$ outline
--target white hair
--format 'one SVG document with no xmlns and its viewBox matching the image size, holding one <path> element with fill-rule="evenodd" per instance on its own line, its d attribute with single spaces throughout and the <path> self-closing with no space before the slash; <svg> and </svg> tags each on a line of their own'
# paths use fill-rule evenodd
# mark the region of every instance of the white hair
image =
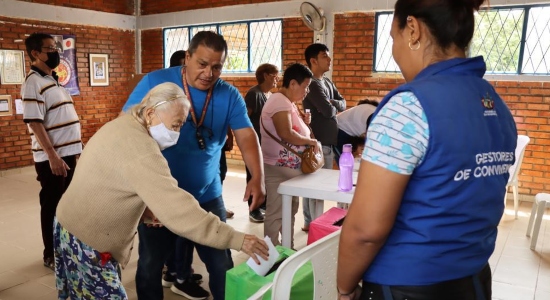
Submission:
<svg viewBox="0 0 550 300">
<path fill-rule="evenodd" d="M 183 91 L 178 85 L 170 82 L 166 82 L 156 86 L 147 93 L 140 103 L 132 107 L 129 113 L 145 127 L 147 126 L 144 116 L 145 111 L 150 108 L 158 110 L 163 110 L 174 109 L 174 104 L 180 103 L 185 111 L 190 109 L 190 103 Z M 171 104 L 169 105 L 163 105 L 165 104 Z"/>
</svg>

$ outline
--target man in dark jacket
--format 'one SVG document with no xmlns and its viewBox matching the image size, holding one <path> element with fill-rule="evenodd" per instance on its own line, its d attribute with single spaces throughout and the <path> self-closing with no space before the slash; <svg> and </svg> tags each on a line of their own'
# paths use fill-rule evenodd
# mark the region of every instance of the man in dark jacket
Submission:
<svg viewBox="0 0 550 300">
<path fill-rule="evenodd" d="M 304 109 L 309 109 L 311 113 L 311 127 L 316 139 L 321 142 L 325 161 L 324 168 L 332 169 L 333 165 L 335 147 L 337 143 L 338 130 L 336 114 L 346 109 L 346 101 L 338 91 L 333 82 L 323 75 L 331 68 L 331 59 L 328 48 L 325 44 L 314 43 L 307 47 L 305 51 L 305 59 L 314 76 L 309 88 L 309 92 L 303 102 Z M 322 200 L 304 198 L 303 204 L 304 210 L 304 231 L 309 230 L 309 223 L 318 216 L 315 213 L 318 205 L 323 205 Z"/>
</svg>

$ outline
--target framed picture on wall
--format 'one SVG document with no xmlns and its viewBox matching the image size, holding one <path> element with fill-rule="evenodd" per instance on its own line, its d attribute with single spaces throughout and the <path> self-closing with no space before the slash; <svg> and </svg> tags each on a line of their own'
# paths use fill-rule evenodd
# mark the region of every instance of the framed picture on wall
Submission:
<svg viewBox="0 0 550 300">
<path fill-rule="evenodd" d="M 25 77 L 25 72 L 24 51 L 16 50 L 0 50 L 0 84 L 20 84 L 24 83 Z"/>
<path fill-rule="evenodd" d="M 7 116 L 12 114 L 11 99 L 11 95 L 0 95 L 0 116 Z"/>
<path fill-rule="evenodd" d="M 90 86 L 109 86 L 109 77 L 108 54 L 95 54 L 89 53 L 89 68 Z"/>
</svg>

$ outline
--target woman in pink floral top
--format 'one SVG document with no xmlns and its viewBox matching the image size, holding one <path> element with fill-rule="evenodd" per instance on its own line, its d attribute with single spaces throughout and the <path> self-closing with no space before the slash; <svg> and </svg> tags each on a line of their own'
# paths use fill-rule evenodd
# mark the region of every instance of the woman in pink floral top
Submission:
<svg viewBox="0 0 550 300">
<path fill-rule="evenodd" d="M 307 67 L 301 64 L 293 64 L 286 69 L 283 76 L 282 88 L 276 93 L 270 96 L 262 109 L 260 130 L 262 139 L 261 147 L 263 155 L 266 189 L 268 198 L 264 226 L 264 234 L 270 237 L 274 245 L 280 244 L 278 235 L 281 231 L 282 215 L 282 196 L 277 193 L 278 185 L 282 182 L 302 174 L 300 157 L 296 155 L 281 145 L 278 141 L 286 144 L 299 153 L 303 152 L 306 146 L 320 147 L 316 139 L 310 138 L 310 130 L 307 125 L 311 120 L 311 114 L 306 114 L 302 117 L 295 104 L 302 101 L 308 93 L 313 74 Z M 293 197 L 292 206 L 292 237 L 295 217 L 299 204 L 298 197 Z"/>
</svg>

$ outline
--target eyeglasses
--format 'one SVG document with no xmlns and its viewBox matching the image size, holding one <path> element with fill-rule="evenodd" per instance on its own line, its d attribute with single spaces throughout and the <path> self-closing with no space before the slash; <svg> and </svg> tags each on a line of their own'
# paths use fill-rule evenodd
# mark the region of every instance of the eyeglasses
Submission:
<svg viewBox="0 0 550 300">
<path fill-rule="evenodd" d="M 201 125 L 202 126 L 196 127 L 196 137 L 199 149 L 202 150 L 206 150 L 206 145 L 205 140 L 202 133 L 202 130 L 205 130 L 207 132 L 209 140 L 210 139 L 212 139 L 213 135 L 213 134 L 212 130 L 206 127 Z"/>
<path fill-rule="evenodd" d="M 43 49 L 47 49 L 49 50 L 45 52 L 57 52 L 61 53 L 62 52 L 60 48 L 53 46 L 50 46 L 46 47 L 40 47 Z"/>
</svg>

